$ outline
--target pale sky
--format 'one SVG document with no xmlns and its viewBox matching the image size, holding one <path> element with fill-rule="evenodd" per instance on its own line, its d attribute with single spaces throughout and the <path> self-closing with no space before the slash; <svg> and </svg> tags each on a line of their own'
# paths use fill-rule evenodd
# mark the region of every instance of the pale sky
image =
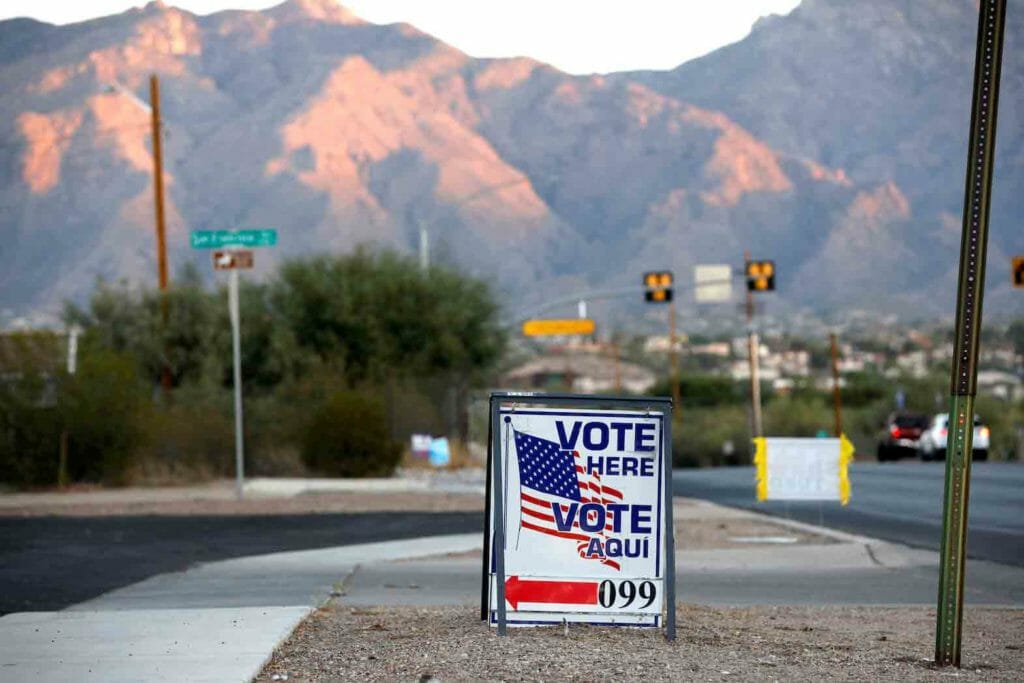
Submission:
<svg viewBox="0 0 1024 683">
<path fill-rule="evenodd" d="M 375 23 L 407 22 L 475 57 L 527 56 L 549 63 L 571 74 L 639 69 L 667 69 L 726 44 L 742 40 L 758 17 L 770 14 L 786 14 L 799 4 L 797 0 L 602 0 L 343 0 L 342 4 L 366 20 Z M 142 3 L 129 0 L 0 0 L 0 19 L 22 15 L 60 24 L 121 12 Z M 166 0 L 171 4 L 201 15 L 225 9 L 260 9 L 278 4 L 281 0 Z"/>
</svg>

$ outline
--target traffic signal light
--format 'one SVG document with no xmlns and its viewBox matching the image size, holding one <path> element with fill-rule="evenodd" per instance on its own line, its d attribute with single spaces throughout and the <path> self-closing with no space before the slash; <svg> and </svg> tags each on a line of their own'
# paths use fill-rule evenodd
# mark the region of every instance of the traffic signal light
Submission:
<svg viewBox="0 0 1024 683">
<path fill-rule="evenodd" d="M 643 279 L 645 290 L 645 301 L 651 303 L 667 303 L 672 301 L 673 297 L 673 274 L 669 271 L 653 271 L 644 273 Z"/>
<path fill-rule="evenodd" d="M 1012 262 L 1011 269 L 1013 286 L 1017 288 L 1024 288 L 1024 255 L 1013 257 Z"/>
<path fill-rule="evenodd" d="M 775 272 L 774 261 L 768 260 L 760 261 L 746 261 L 746 271 L 747 289 L 750 291 L 773 291 L 775 288 Z"/>
</svg>

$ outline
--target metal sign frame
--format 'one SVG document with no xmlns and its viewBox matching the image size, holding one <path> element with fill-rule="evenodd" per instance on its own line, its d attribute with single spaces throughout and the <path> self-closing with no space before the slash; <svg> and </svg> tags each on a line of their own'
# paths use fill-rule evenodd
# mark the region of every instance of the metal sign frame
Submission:
<svg viewBox="0 0 1024 683">
<path fill-rule="evenodd" d="M 954 350 L 951 377 L 951 393 L 947 442 L 942 534 L 940 546 L 939 586 L 936 623 L 935 661 L 939 665 L 960 666 L 970 477 L 972 455 L 973 421 L 984 288 L 990 201 L 995 149 L 999 88 L 1007 0 L 980 0 L 970 133 L 968 149 L 961 245 Z"/>
<path fill-rule="evenodd" d="M 664 527 L 659 552 L 664 552 L 664 565 L 662 570 L 665 637 L 670 641 L 675 639 L 676 625 L 675 594 L 675 559 L 674 526 L 672 515 L 672 464 L 671 445 L 672 400 L 664 397 L 634 397 L 588 396 L 526 392 L 495 392 L 490 395 L 486 486 L 485 497 L 484 540 L 481 561 L 481 620 L 489 621 L 493 610 L 498 636 L 506 635 L 508 622 L 505 588 L 507 576 L 504 551 L 506 532 L 503 512 L 506 506 L 503 452 L 501 448 L 501 417 L 503 408 L 528 409 L 544 409 L 559 408 L 646 411 L 661 420 L 660 447 L 663 459 L 659 494 L 661 519 Z M 491 574 L 495 579 L 495 593 L 492 611 Z"/>
</svg>

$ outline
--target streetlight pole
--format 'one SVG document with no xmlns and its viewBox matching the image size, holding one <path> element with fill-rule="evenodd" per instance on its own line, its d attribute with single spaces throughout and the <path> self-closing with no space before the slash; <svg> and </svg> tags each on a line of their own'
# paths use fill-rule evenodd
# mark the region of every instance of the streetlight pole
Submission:
<svg viewBox="0 0 1024 683">
<path fill-rule="evenodd" d="M 430 262 L 429 253 L 429 235 L 427 229 L 422 220 L 419 220 L 419 255 L 421 271 L 425 273 L 429 271 Z"/>
<path fill-rule="evenodd" d="M 232 267 L 229 277 L 229 315 L 232 331 L 234 408 L 235 412 L 235 438 L 236 478 L 236 496 L 240 501 L 244 495 L 244 464 L 242 382 L 240 352 L 240 321 L 239 298 L 239 271 L 237 267 Z"/>
</svg>

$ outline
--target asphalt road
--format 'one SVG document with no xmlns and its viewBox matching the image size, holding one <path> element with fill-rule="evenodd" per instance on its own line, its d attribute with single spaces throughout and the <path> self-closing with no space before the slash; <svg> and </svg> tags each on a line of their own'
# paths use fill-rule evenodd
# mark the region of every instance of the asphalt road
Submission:
<svg viewBox="0 0 1024 683">
<path fill-rule="evenodd" d="M 179 571 L 197 563 L 277 552 L 312 549 L 445 534 L 476 532 L 482 530 L 483 513 L 367 513 L 359 514 L 320 514 L 257 516 L 161 516 L 0 518 L 0 614 L 18 611 L 57 610 L 161 573 Z"/>
<path fill-rule="evenodd" d="M 856 463 L 850 467 L 851 499 L 845 508 L 836 503 L 771 502 L 759 503 L 754 498 L 754 468 L 746 467 L 674 471 L 675 495 L 699 498 L 730 506 L 749 509 L 922 548 L 938 550 L 941 536 L 944 476 L 944 463 Z M 973 463 L 972 468 L 967 549 L 969 557 L 1024 567 L 1024 464 L 994 463 Z"/>
<path fill-rule="evenodd" d="M 366 513 L 257 516 L 177 516 L 0 518 L 0 612 L 61 609 L 159 574 L 183 570 L 198 563 L 268 553 L 480 531 L 483 513 Z M 864 464 L 851 467 L 852 493 L 850 505 L 803 503 L 755 503 L 753 489 L 754 469 L 678 470 L 674 473 L 675 493 L 827 526 L 923 548 L 938 550 L 944 469 L 941 463 Z M 977 463 L 972 468 L 969 556 L 1024 567 L 1024 465 Z"/>
</svg>

